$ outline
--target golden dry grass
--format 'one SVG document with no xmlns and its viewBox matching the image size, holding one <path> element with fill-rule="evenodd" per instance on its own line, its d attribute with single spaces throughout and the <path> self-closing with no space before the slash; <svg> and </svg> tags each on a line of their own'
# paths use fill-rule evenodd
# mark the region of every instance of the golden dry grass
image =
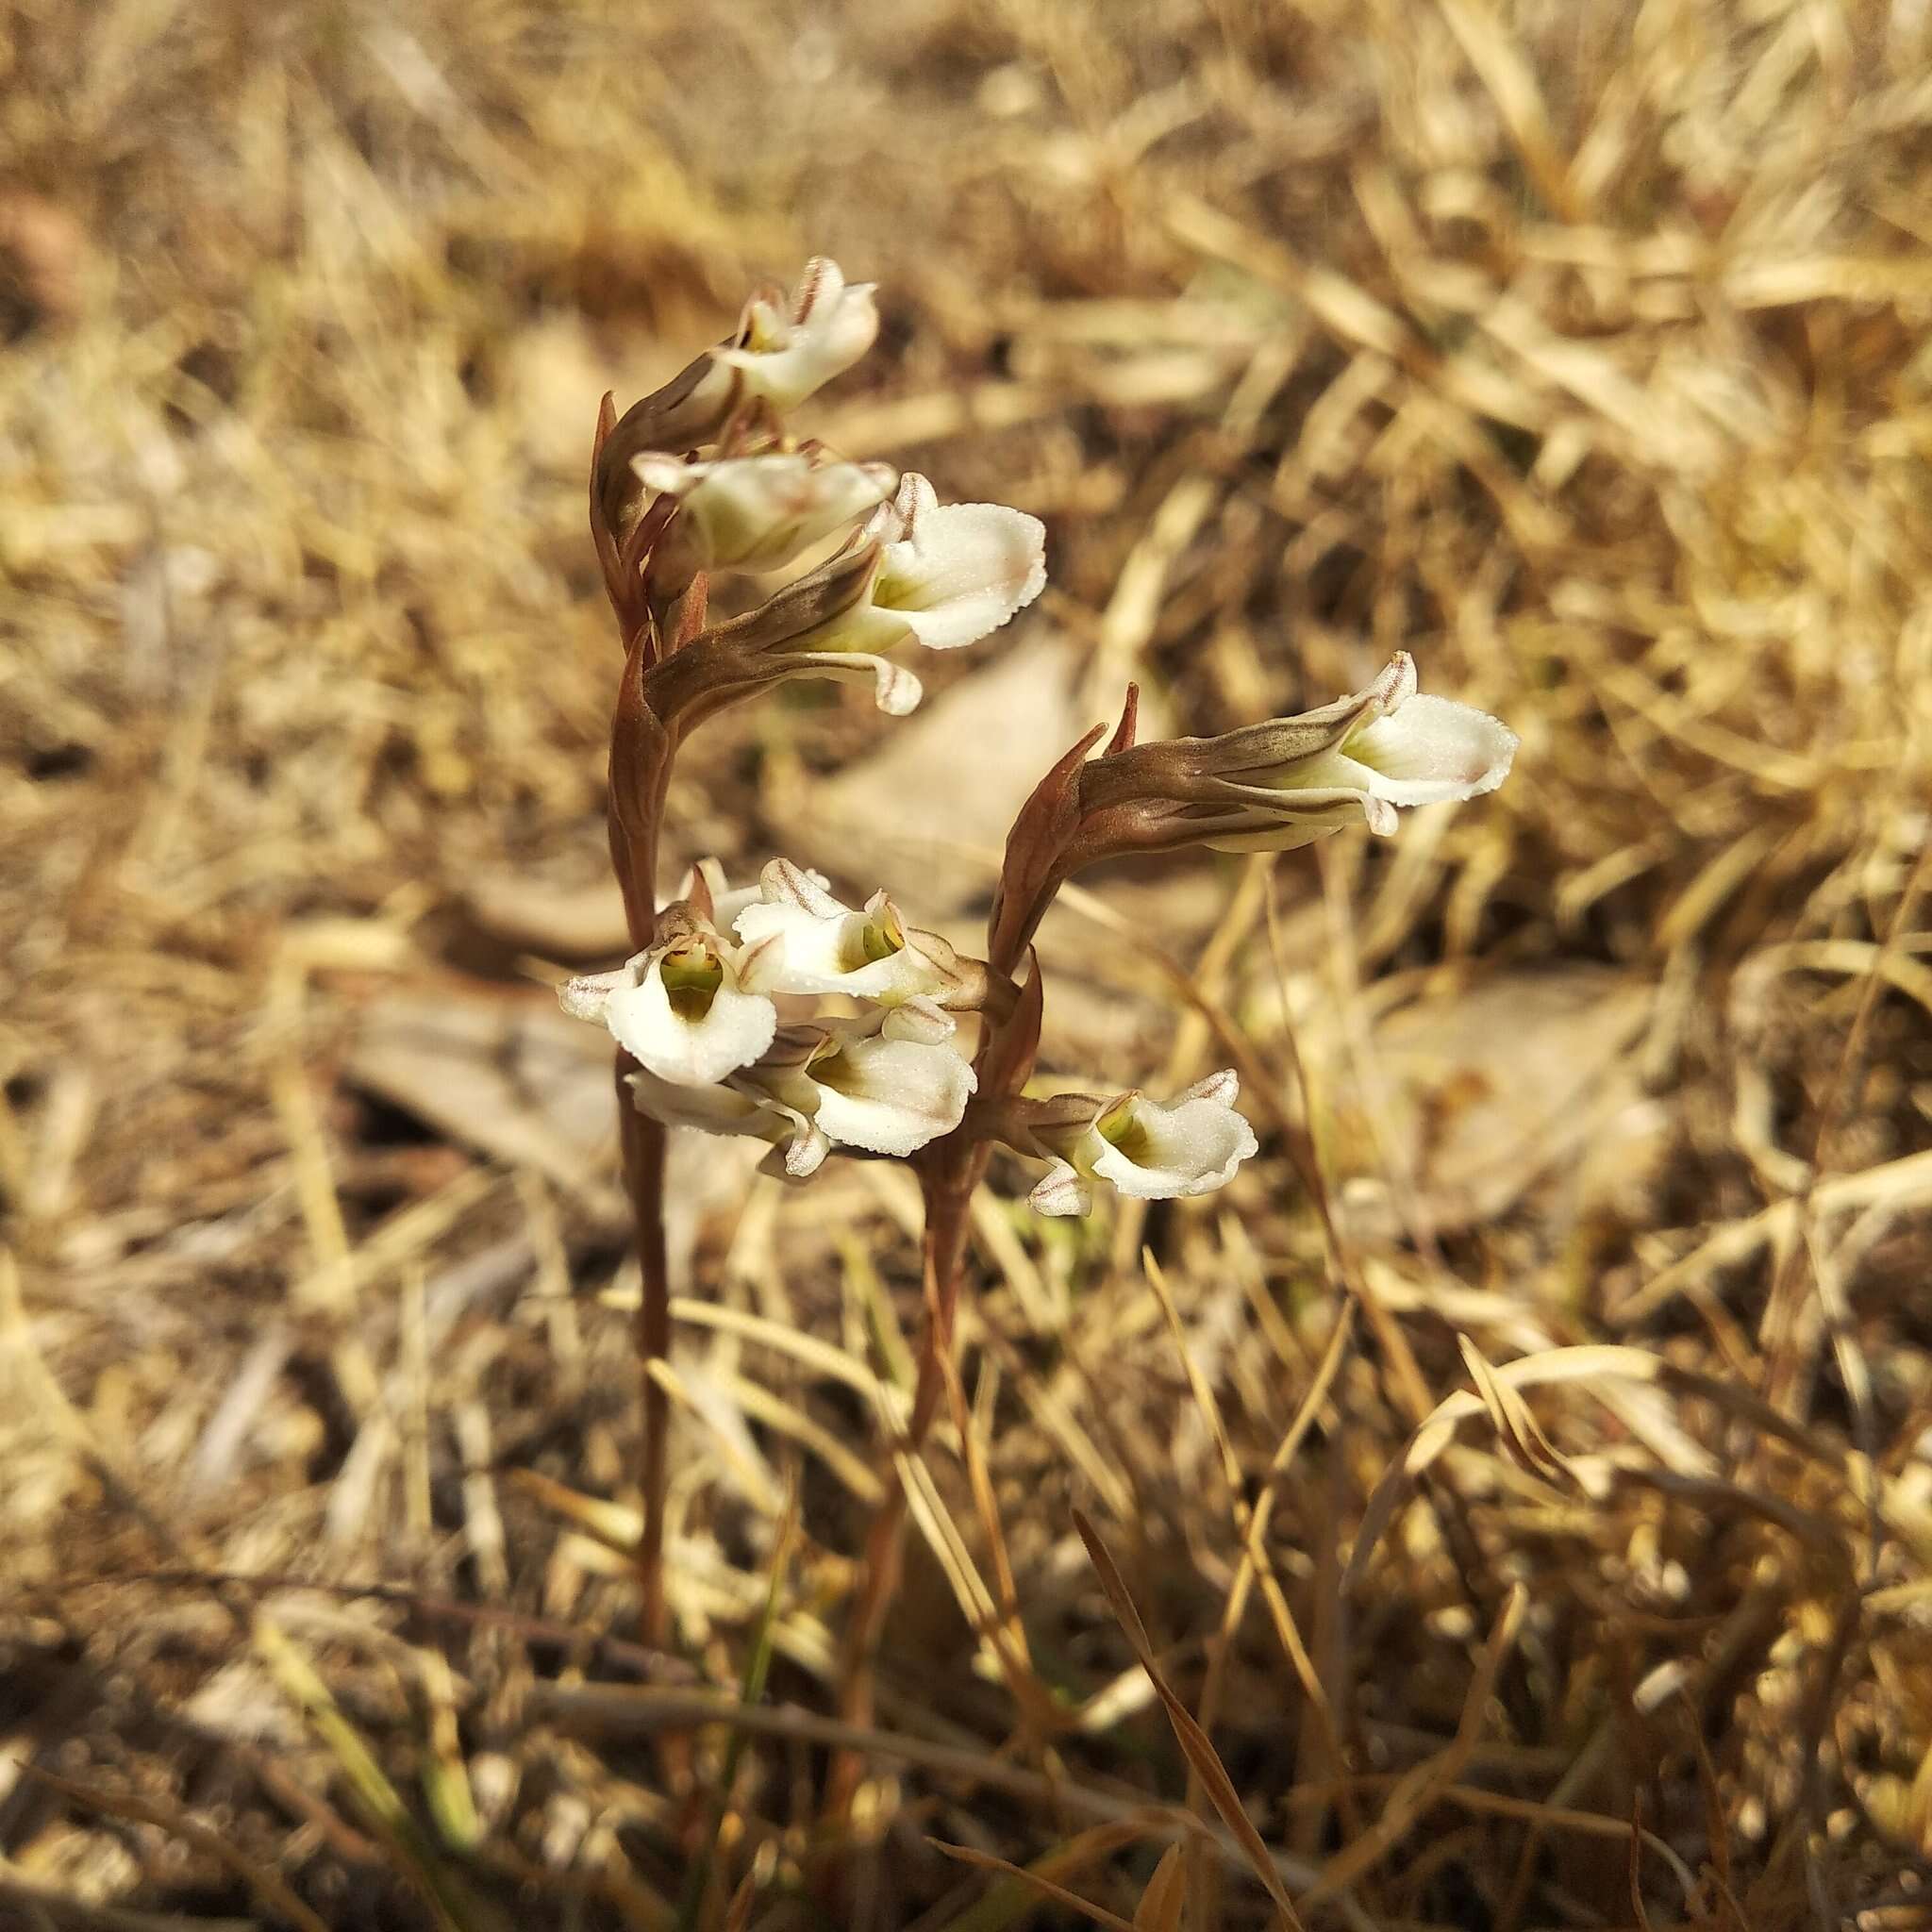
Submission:
<svg viewBox="0 0 1932 1932">
<path fill-rule="evenodd" d="M 1283 1883 L 1307 1924 L 1392 1928 L 1917 1926 L 1932 1856 L 1932 18 L 1911 0 L 940 1 L 832 8 L 11 0 L 0 12 L 0 1924 L 738 1927 L 1268 1924 Z M 688 1171 L 673 1547 L 677 1659 L 629 1649 L 632 1407 L 622 1228 L 601 1133 L 608 1078 L 545 1021 L 546 978 L 616 942 L 602 876 L 602 743 L 613 662 L 581 508 L 597 395 L 638 395 L 725 326 L 745 285 L 818 249 L 885 284 L 882 344 L 809 426 L 1049 520 L 1053 584 L 1040 614 L 989 652 L 1026 705 L 1097 720 L 1135 675 L 1180 729 L 1214 730 L 1357 686 L 1395 645 L 1524 736 L 1516 774 L 1494 799 L 1281 861 L 1092 879 L 1048 930 L 1050 1058 L 1119 1083 L 1240 1064 L 1265 1150 L 1225 1196 L 1069 1231 L 985 1201 L 957 1429 L 897 1473 L 877 1453 L 916 1309 L 913 1197 L 871 1167 L 780 1197 Z M 702 740 L 673 797 L 673 846 L 756 864 L 895 729 L 843 696 L 772 706 Z M 869 1501 L 911 1484 L 916 1558 L 886 1641 L 877 1737 L 841 1732 L 827 1678 Z M 827 1752 L 858 1743 L 872 1771 L 849 1835 L 815 1824 Z M 891 881 L 969 917 L 974 854 Z M 935 705 L 981 674 L 943 664 Z"/>
</svg>

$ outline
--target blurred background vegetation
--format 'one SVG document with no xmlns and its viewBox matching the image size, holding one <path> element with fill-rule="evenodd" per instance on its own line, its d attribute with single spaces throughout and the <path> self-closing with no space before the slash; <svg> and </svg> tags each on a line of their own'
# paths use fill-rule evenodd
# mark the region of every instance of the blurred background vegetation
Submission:
<svg viewBox="0 0 1932 1932">
<path fill-rule="evenodd" d="M 570 1927 L 1267 1924 L 1274 1913 L 1073 1533 L 1081 1506 L 1118 1557 L 1167 1692 L 1192 1712 L 1308 1924 L 1391 1927 L 1922 1925 L 1932 1836 L 1932 14 L 1916 0 L 908 0 L 883 6 L 5 0 L 0 68 L 0 1924 Z M 627 1646 L 634 1393 L 607 1066 L 555 1013 L 548 984 L 623 949 L 602 849 L 603 741 L 616 664 L 583 516 L 590 430 L 728 329 L 747 289 L 821 252 L 881 285 L 881 342 L 805 426 L 1048 523 L 1050 591 L 1012 631 L 933 667 L 926 708 L 903 725 L 828 688 L 726 719 L 680 768 L 670 844 L 746 873 L 781 849 L 971 943 L 1007 815 L 1038 773 L 1138 680 L 1167 728 L 1200 733 L 1325 701 L 1408 648 L 1428 687 L 1502 714 L 1524 746 L 1500 794 L 1281 859 L 1137 869 L 1098 880 L 1047 929 L 1049 1067 L 1093 1081 L 1177 1086 L 1233 1059 L 1265 1145 L 1226 1194 L 1065 1229 L 985 1198 L 964 1362 L 968 1422 L 895 1477 L 874 1415 L 917 1316 L 916 1197 L 890 1169 L 849 1165 L 791 1194 L 704 1146 L 680 1170 L 674 1658 Z M 836 1643 L 869 1503 L 903 1475 L 920 1524 L 853 1818 L 821 1820 Z M 756 1713 L 720 1716 L 768 1664 Z"/>
</svg>

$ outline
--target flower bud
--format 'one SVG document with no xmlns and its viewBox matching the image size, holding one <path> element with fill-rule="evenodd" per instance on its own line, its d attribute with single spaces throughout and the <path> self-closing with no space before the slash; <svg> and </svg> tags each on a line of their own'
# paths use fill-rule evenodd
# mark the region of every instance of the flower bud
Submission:
<svg viewBox="0 0 1932 1932">
<path fill-rule="evenodd" d="M 632 458 L 632 471 L 648 487 L 678 499 L 678 512 L 652 556 L 652 578 L 669 586 L 682 585 L 700 572 L 723 569 L 762 571 L 781 567 L 805 548 L 879 504 L 893 486 L 889 466 L 820 460 L 808 454 L 767 454 L 689 463 L 650 452 Z"/>
</svg>

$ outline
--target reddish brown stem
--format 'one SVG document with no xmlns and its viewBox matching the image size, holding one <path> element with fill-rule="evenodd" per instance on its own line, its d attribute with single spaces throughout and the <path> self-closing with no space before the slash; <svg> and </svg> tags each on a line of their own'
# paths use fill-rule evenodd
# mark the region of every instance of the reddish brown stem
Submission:
<svg viewBox="0 0 1932 1932">
<path fill-rule="evenodd" d="M 641 1269 L 641 1295 L 634 1330 L 641 1383 L 642 1433 L 639 1470 L 642 1520 L 636 1559 L 641 1603 L 640 1621 L 641 1641 L 651 1649 L 664 1649 L 670 1634 L 663 1583 L 663 1554 L 670 1414 L 668 1395 L 653 1367 L 669 1357 L 670 1343 L 669 1288 L 663 1214 L 665 1129 L 635 1108 L 625 1081 L 634 1063 L 620 1051 L 616 1072 L 625 1177 L 634 1218 L 636 1249 Z"/>
<path fill-rule="evenodd" d="M 952 1345 L 973 1191 L 985 1159 L 968 1150 L 964 1172 L 921 1173 L 926 1222 L 922 1248 L 925 1310 L 919 1348 L 913 1401 L 904 1432 L 890 1446 L 893 1462 L 923 1448 L 944 1391 L 944 1358 Z M 840 1716 L 847 1724 L 871 1725 L 874 1717 L 875 1663 L 884 1625 L 901 1581 L 907 1493 L 895 1470 L 889 1471 L 885 1492 L 868 1528 L 860 1585 L 841 1649 Z M 827 1818 L 841 1824 L 848 1816 L 866 1760 L 860 1752 L 837 1753 L 828 1771 Z"/>
<path fill-rule="evenodd" d="M 893 1460 L 919 1453 L 925 1442 L 945 1391 L 947 1363 L 955 1345 L 956 1324 L 970 1230 L 970 1203 L 991 1158 L 985 1144 L 956 1134 L 935 1144 L 930 1161 L 920 1170 L 924 1215 L 923 1256 L 924 1312 L 912 1404 L 905 1429 L 891 1446 Z M 848 1724 L 868 1725 L 873 1722 L 876 1657 L 902 1573 L 907 1501 L 905 1487 L 895 1469 L 890 1470 L 884 1494 L 869 1526 L 859 1590 L 844 1636 L 841 1658 L 841 1718 Z M 847 1818 L 865 1764 L 862 1755 L 845 1751 L 835 1756 L 828 1775 L 826 1817 L 841 1824 Z M 990 1021 L 977 1061 L 982 1073 L 1006 1061 L 994 1044 L 1001 1028 Z"/>
<path fill-rule="evenodd" d="M 924 1445 L 946 1389 L 969 1240 L 971 1201 L 990 1164 L 990 1146 L 967 1131 L 958 1131 L 930 1144 L 919 1168 L 926 1221 L 922 1253 L 924 1309 L 912 1406 L 905 1431 L 892 1446 L 895 1457 L 915 1455 Z M 991 917 L 989 968 L 993 984 L 1011 986 L 1029 953 L 1031 936 L 1061 876 L 1059 852 L 1073 824 L 1063 802 L 1096 731 L 1074 747 L 1043 780 L 1015 826 Z M 841 1715 L 848 1723 L 866 1724 L 872 1721 L 875 1659 L 900 1575 L 907 1497 L 894 1467 L 868 1533 L 862 1575 L 841 1655 Z M 1041 986 L 1037 959 L 1014 999 L 982 1012 L 982 1033 L 974 1062 L 978 1093 L 985 1098 L 1016 1094 L 1031 1073 L 1039 1037 Z M 829 1779 L 826 1815 L 836 1823 L 845 1820 L 862 1771 L 862 1759 L 849 1752 L 835 1758 Z"/>
</svg>

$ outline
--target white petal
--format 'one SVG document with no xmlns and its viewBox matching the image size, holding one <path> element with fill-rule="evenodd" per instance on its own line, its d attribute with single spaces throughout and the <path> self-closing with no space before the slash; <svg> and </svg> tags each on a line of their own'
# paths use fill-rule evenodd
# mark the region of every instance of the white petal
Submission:
<svg viewBox="0 0 1932 1932">
<path fill-rule="evenodd" d="M 667 1081 L 641 1068 L 627 1077 L 637 1109 L 667 1125 L 693 1127 L 720 1135 L 753 1134 L 763 1138 L 763 1128 L 777 1120 L 776 1110 L 761 1096 L 752 1096 L 722 1085 L 695 1086 Z"/>
<path fill-rule="evenodd" d="M 726 980 L 710 994 L 708 1008 L 698 1017 L 687 1018 L 675 1009 L 663 985 L 659 966 L 656 961 L 641 985 L 614 991 L 606 1002 L 603 1018 L 614 1037 L 646 1070 L 675 1085 L 707 1086 L 757 1060 L 772 1042 L 777 1024 L 776 1009 L 769 999 L 739 991 Z"/>
<path fill-rule="evenodd" d="M 829 881 L 818 872 L 800 867 L 786 858 L 777 858 L 768 862 L 761 872 L 757 897 L 760 902 L 798 906 L 822 918 L 835 917 L 850 910 L 829 891 Z"/>
<path fill-rule="evenodd" d="M 1029 1195 L 1029 1204 L 1041 1214 L 1058 1217 L 1085 1216 L 1091 1208 L 1091 1191 L 1076 1170 L 1066 1161 L 1056 1159 Z"/>
<path fill-rule="evenodd" d="M 1408 695 L 1396 708 L 1362 727 L 1348 739 L 1342 760 L 1366 772 L 1368 791 L 1394 806 L 1409 807 L 1473 798 L 1495 790 L 1508 774 L 1518 743 L 1517 736 L 1496 719 L 1470 706 L 1432 694 Z"/>
<path fill-rule="evenodd" d="M 903 621 L 918 641 L 932 649 L 950 649 L 973 643 L 1001 626 L 1036 597 L 1045 583 L 1043 525 L 1026 513 L 998 505 L 967 504 L 918 508 L 910 539 L 886 545 L 872 594 L 874 607 Z"/>
<path fill-rule="evenodd" d="M 782 1163 L 787 1177 L 795 1180 L 807 1179 L 820 1168 L 830 1153 L 832 1144 L 828 1136 L 812 1121 L 792 1109 L 785 1110 L 795 1129 L 783 1150 Z"/>
<path fill-rule="evenodd" d="M 602 1022 L 609 997 L 618 991 L 634 985 L 644 956 L 641 955 L 623 967 L 608 973 L 572 977 L 557 988 L 558 1002 L 563 1010 L 572 1017 L 595 1022 Z"/>
<path fill-rule="evenodd" d="M 880 1037 L 845 1042 L 839 1052 L 812 1065 L 807 1075 L 818 1089 L 817 1123 L 835 1141 L 882 1154 L 905 1157 L 958 1125 L 975 1083 L 972 1067 L 952 1046 Z"/>
<path fill-rule="evenodd" d="M 736 932 L 745 946 L 760 948 L 756 965 L 746 967 L 745 982 L 756 990 L 769 992 L 809 993 L 839 991 L 844 974 L 847 921 L 864 926 L 864 916 L 844 910 L 830 916 L 818 915 L 795 904 L 761 903 L 745 908 L 735 923 Z"/>
<path fill-rule="evenodd" d="M 922 517 L 938 506 L 937 494 L 930 481 L 918 472 L 908 472 L 902 475 L 898 489 L 892 499 L 876 509 L 864 527 L 864 537 L 889 544 L 902 542 L 911 538 Z"/>
<path fill-rule="evenodd" d="M 1175 1105 L 1197 1099 L 1209 1101 L 1220 1106 L 1231 1108 L 1239 1096 L 1239 1077 L 1234 1069 L 1224 1069 L 1202 1078 L 1176 1097 Z"/>
<path fill-rule="evenodd" d="M 1165 1199 L 1204 1194 L 1224 1186 L 1241 1162 L 1257 1152 L 1256 1137 L 1246 1121 L 1226 1105 L 1208 1098 L 1186 1098 L 1167 1108 L 1137 1096 L 1131 1100 L 1132 1126 L 1124 1145 L 1118 1145 L 1095 1129 L 1084 1143 L 1091 1172 L 1109 1180 L 1122 1194 L 1136 1198 Z"/>
<path fill-rule="evenodd" d="M 898 931 L 899 944 L 875 958 L 879 931 L 894 929 L 897 916 L 880 892 L 862 912 L 852 910 L 781 859 L 766 869 L 767 894 L 786 893 L 784 900 L 772 897 L 740 914 L 735 930 L 751 953 L 741 964 L 742 985 L 769 994 L 841 994 L 893 1006 L 920 998 L 935 1000 L 958 991 L 959 978 L 930 957 L 919 935 Z"/>
<path fill-rule="evenodd" d="M 720 932 L 731 930 L 735 920 L 745 908 L 759 901 L 759 887 L 756 884 L 730 890 L 714 896 L 713 923 Z"/>
<path fill-rule="evenodd" d="M 795 1183 L 808 1179 L 818 1171 L 831 1151 L 831 1141 L 813 1123 L 806 1122 L 802 1130 L 787 1141 L 775 1142 L 770 1153 L 759 1161 L 759 1172 L 774 1177 Z"/>
<path fill-rule="evenodd" d="M 879 1029 L 884 1037 L 935 1043 L 951 1039 L 958 1030 L 958 1024 L 953 1015 L 936 1004 L 928 995 L 915 995 L 893 1005 L 885 1015 Z"/>
</svg>

